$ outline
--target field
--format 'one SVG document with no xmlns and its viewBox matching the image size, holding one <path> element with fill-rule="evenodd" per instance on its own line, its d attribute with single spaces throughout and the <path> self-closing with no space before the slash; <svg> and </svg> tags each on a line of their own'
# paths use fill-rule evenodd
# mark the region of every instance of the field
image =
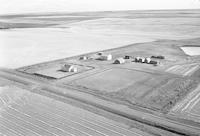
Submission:
<svg viewBox="0 0 200 136">
<path fill-rule="evenodd" d="M 81 72 L 87 71 L 92 69 L 92 67 L 83 66 L 75 64 L 75 65 L 68 63 L 71 65 L 75 66 L 78 70 L 79 71 L 75 73 L 71 72 L 65 72 L 61 71 L 61 67 L 62 65 L 55 66 L 50 68 L 48 68 L 41 70 L 35 71 L 34 74 L 39 76 L 43 76 L 47 78 L 54 79 L 59 79 L 64 78 L 68 76 L 70 76 L 74 74 L 83 73 Z"/>
<path fill-rule="evenodd" d="M 0 135 L 38 135 L 57 136 L 64 135 L 77 136 L 81 135 L 88 136 L 99 136 L 146 135 L 146 134 L 175 136 L 184 135 L 200 135 L 200 95 L 199 91 L 200 75 L 200 58 L 198 50 L 200 47 L 200 10 L 177 10 L 171 11 L 166 10 L 162 11 L 134 11 L 104 12 L 64 13 L 59 13 L 0 16 L 0 63 L 0 67 L 7 67 L 0 69 Z M 63 64 L 74 64 L 78 69 L 77 73 L 59 71 Z M 135 57 L 150 58 L 158 64 L 136 62 Z M 98 59 L 100 57 L 99 52 L 112 55 L 112 60 L 107 61 Z M 114 61 L 119 58 L 123 58 L 127 55 L 131 57 L 122 64 L 114 64 Z M 150 56 L 164 56 L 164 59 L 154 58 Z M 88 60 L 80 60 L 81 56 L 86 56 Z M 188 53 L 186 47 L 193 47 L 193 49 L 189 48 Z M 190 50 L 196 50 L 193 55 Z M 144 133 L 139 130 L 145 131 Z"/>
<path fill-rule="evenodd" d="M 38 64 L 20 68 L 16 70 L 36 76 L 47 78 L 51 77 L 58 80 L 50 82 L 56 82 L 57 85 L 65 86 L 67 88 L 71 86 L 80 91 L 92 94 L 101 98 L 107 99 L 109 101 L 114 101 L 121 104 L 127 105 L 131 108 L 138 106 L 154 112 L 164 113 L 168 113 L 175 104 L 182 99 L 194 89 L 198 86 L 199 78 L 193 78 L 193 73 L 199 70 L 199 65 L 198 61 L 186 55 L 178 46 L 184 42 L 182 40 L 162 40 L 158 41 L 128 45 L 123 47 L 106 50 L 102 51 L 106 54 L 112 54 L 114 60 L 107 61 L 102 61 L 95 58 L 98 58 L 97 52 L 83 54 L 89 58 L 88 60 L 80 60 L 81 55 Z M 75 74 L 59 72 L 58 69 L 63 63 L 71 63 L 77 65 L 83 66 L 86 68 L 93 68 L 89 70 Z M 165 56 L 165 60 L 155 59 L 154 60 L 159 62 L 158 66 L 150 65 L 152 64 L 136 63 L 134 61 L 134 57 L 139 56 L 150 57 L 153 55 L 158 55 L 162 50 L 166 50 L 161 54 Z M 133 57 L 127 60 L 125 64 L 113 64 L 115 58 L 124 57 L 125 55 L 129 55 Z M 200 39 L 189 39 L 184 41 L 196 44 Z M 160 49 L 156 47 L 160 45 Z"/>
<path fill-rule="evenodd" d="M 184 64 L 180 65 L 182 64 L 178 65 L 175 65 L 167 69 L 166 72 L 172 73 L 184 76 L 189 76 L 193 74 L 193 73 L 199 69 L 199 63 L 194 64 L 196 63 L 192 64 Z"/>
<path fill-rule="evenodd" d="M 146 72 L 137 70 L 133 70 L 117 68 L 113 68 L 96 74 L 93 74 L 84 78 L 78 79 L 66 84 L 67 85 L 71 85 L 79 88 L 79 90 L 84 91 L 107 98 L 109 100 L 113 100 L 127 104 L 131 107 L 134 105 L 138 105 L 156 111 L 166 112 L 179 100 L 191 90 L 191 89 L 196 87 L 197 83 L 195 80 L 177 78 L 170 76 L 159 74 Z"/>
<path fill-rule="evenodd" d="M 165 10 L 167 11 L 131 11 L 109 12 L 99 12 L 91 13 L 93 12 L 79 13 L 59 13 L 20 15 L 0 16 L 0 28 L 5 27 L 9 29 L 0 29 L 0 49 L 0 67 L 15 68 L 40 63 L 53 60 L 87 53 L 107 49 L 114 48 L 136 43 L 141 43 L 167 39 L 174 40 L 198 38 L 200 34 L 199 23 L 199 10 L 178 10 L 171 11 Z"/>
<path fill-rule="evenodd" d="M 102 72 L 96 73 L 98 74 L 93 75 L 80 79 L 77 80 L 71 83 L 75 86 L 78 86 L 86 88 L 104 93 L 108 93 L 117 92 L 121 90 L 129 87 L 134 84 L 141 82 L 141 83 L 146 80 L 148 80 L 148 77 L 151 76 L 150 74 L 132 70 L 115 68 L 114 69 L 110 69 Z M 156 84 L 155 85 L 156 87 Z"/>
<path fill-rule="evenodd" d="M 172 108 L 169 114 L 176 116 L 180 118 L 184 118 L 189 120 L 193 120 L 195 122 L 200 122 L 200 94 L 199 87 L 191 93 L 182 101 L 178 103 L 173 107 L 175 108 Z"/>
<path fill-rule="evenodd" d="M 138 136 L 148 135 L 138 130 L 131 129 L 126 126 L 93 113 L 87 111 L 53 99 L 43 96 L 35 94 L 23 89 L 17 87 L 11 86 L 1 86 L 0 89 L 0 134 L 11 136 L 27 136 L 34 135 L 57 136 L 90 136 L 88 135 L 97 136 L 111 135 L 120 136 L 122 135 L 131 136 L 133 135 Z"/>
<path fill-rule="evenodd" d="M 113 55 L 113 60 L 109 61 L 104 61 L 96 60 L 97 54 L 96 52 L 86 54 L 90 59 L 84 61 L 79 59 L 83 55 L 48 62 L 20 68 L 17 70 L 30 74 L 39 75 L 44 77 L 54 77 L 58 85 L 64 85 L 67 87 L 72 86 L 81 91 L 84 92 L 90 93 L 96 96 L 101 97 L 110 101 L 113 101 L 127 105 L 130 107 L 139 106 L 157 112 L 166 113 L 179 101 L 194 89 L 198 83 L 198 79 L 194 78 L 190 78 L 199 68 L 199 63 L 193 60 L 194 63 L 187 63 L 193 59 L 193 57 L 189 57 L 178 47 L 182 42 L 182 40 L 178 41 L 169 41 L 165 40 L 163 41 L 159 41 L 140 44 L 134 44 L 119 48 L 102 51 L 105 53 Z M 155 54 L 158 55 L 161 50 L 166 50 L 163 54 L 167 59 L 154 61 L 159 61 L 160 65 L 156 66 L 148 64 L 135 63 L 133 59 L 126 60 L 126 64 L 113 64 L 115 59 L 126 55 L 130 55 L 133 57 L 140 56 L 149 57 Z M 85 72 L 81 72 L 77 74 L 69 76 L 70 73 L 59 74 L 55 68 L 65 63 L 72 63 L 76 65 L 82 65 L 89 68 L 93 68 L 93 70 Z M 197 43 L 196 39 L 191 39 L 187 41 Z M 163 48 L 156 48 L 157 45 Z M 154 48 L 154 51 L 149 49 Z"/>
</svg>

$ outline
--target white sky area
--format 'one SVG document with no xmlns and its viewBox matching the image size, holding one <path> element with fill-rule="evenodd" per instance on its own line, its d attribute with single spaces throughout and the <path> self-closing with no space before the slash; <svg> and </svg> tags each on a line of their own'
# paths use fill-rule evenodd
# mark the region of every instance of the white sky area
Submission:
<svg viewBox="0 0 200 136">
<path fill-rule="evenodd" d="M 95 11 L 126 10 L 133 10 L 154 9 L 199 9 L 200 7 L 200 0 L 0 0 L 0 14 L 22 13 L 39 12 L 64 12 L 62 11 L 69 12 L 90 11 Z"/>
</svg>

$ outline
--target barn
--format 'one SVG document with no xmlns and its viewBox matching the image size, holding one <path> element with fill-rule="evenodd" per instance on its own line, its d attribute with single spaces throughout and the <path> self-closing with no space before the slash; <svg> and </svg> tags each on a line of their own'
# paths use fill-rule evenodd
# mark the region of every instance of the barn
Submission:
<svg viewBox="0 0 200 136">
<path fill-rule="evenodd" d="M 76 68 L 74 65 L 68 64 L 64 64 L 61 68 L 61 71 L 66 72 L 78 72 L 77 66 Z"/>
<path fill-rule="evenodd" d="M 114 63 L 115 64 L 121 64 L 125 63 L 125 60 L 123 58 L 119 58 L 115 60 Z"/>
</svg>

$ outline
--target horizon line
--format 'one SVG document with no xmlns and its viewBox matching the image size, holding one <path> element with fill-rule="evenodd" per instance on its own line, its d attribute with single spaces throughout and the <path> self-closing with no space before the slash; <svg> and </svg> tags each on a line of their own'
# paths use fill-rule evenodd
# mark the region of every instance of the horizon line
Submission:
<svg viewBox="0 0 200 136">
<path fill-rule="evenodd" d="M 200 10 L 200 8 L 190 8 L 186 9 L 182 8 L 184 9 L 134 9 L 120 10 L 122 9 L 116 10 L 100 10 L 88 11 L 90 10 L 86 11 L 88 10 L 84 11 L 55 11 L 39 12 L 31 12 L 13 13 L 1 14 L 0 12 L 0 16 L 5 16 L 20 15 L 30 15 L 33 14 L 31 15 L 47 14 L 45 15 L 52 14 L 57 14 L 55 13 L 60 14 L 58 13 L 66 14 L 81 13 L 94 12 L 92 13 L 99 12 L 121 12 L 125 11 L 123 12 L 128 11 L 181 11 L 186 10 L 184 11 L 191 10 Z"/>
</svg>

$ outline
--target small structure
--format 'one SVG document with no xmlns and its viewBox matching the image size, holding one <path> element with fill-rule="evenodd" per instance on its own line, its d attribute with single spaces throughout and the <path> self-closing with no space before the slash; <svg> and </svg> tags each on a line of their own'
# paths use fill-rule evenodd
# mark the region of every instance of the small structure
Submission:
<svg viewBox="0 0 200 136">
<path fill-rule="evenodd" d="M 107 54 L 100 56 L 99 60 L 103 60 L 107 61 L 112 60 L 112 55 L 111 54 L 105 55 Z"/>
<path fill-rule="evenodd" d="M 151 60 L 150 63 L 150 64 L 157 65 L 159 63 L 156 61 Z"/>
<path fill-rule="evenodd" d="M 76 68 L 74 65 L 67 64 L 64 64 L 61 68 L 61 71 L 66 72 L 78 72 L 77 66 Z"/>
<path fill-rule="evenodd" d="M 98 52 L 97 55 L 103 55 L 103 52 Z"/>
<path fill-rule="evenodd" d="M 151 58 L 145 58 L 145 63 L 150 64 Z"/>
<path fill-rule="evenodd" d="M 125 63 L 125 60 L 123 58 L 119 58 L 115 60 L 114 63 L 115 64 L 121 64 Z"/>
<path fill-rule="evenodd" d="M 144 63 L 145 63 L 145 58 L 141 57 L 140 59 L 139 57 L 139 62 Z"/>
<path fill-rule="evenodd" d="M 139 62 L 140 57 L 136 57 L 135 60 L 135 62 Z"/>
<path fill-rule="evenodd" d="M 126 59 L 130 59 L 132 57 L 127 55 L 123 58 Z"/>
<path fill-rule="evenodd" d="M 159 56 L 151 56 L 151 58 L 161 59 L 165 59 L 165 57 L 161 55 L 157 55 Z"/>
<path fill-rule="evenodd" d="M 87 60 L 89 58 L 85 56 L 81 56 L 80 59 L 81 60 Z"/>
</svg>

